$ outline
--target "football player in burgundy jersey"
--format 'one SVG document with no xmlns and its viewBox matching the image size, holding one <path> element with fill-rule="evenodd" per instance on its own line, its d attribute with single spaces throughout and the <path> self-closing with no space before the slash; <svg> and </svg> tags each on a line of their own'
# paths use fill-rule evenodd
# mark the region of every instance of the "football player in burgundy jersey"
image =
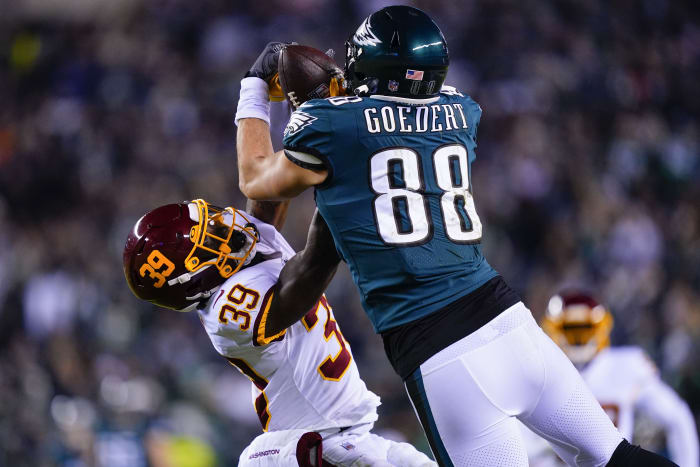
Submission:
<svg viewBox="0 0 700 467">
<path fill-rule="evenodd" d="M 288 274 L 284 280 L 279 279 L 280 269 L 296 254 L 278 231 L 285 219 L 288 203 L 248 202 L 247 213 L 231 207 L 220 208 L 199 199 L 187 202 L 162 206 L 147 213 L 137 222 L 127 238 L 123 256 L 126 280 L 136 296 L 160 306 L 183 312 L 196 312 L 216 351 L 251 381 L 252 401 L 263 431 L 240 456 L 239 466 L 381 465 L 386 466 L 435 466 L 434 462 L 409 444 L 390 441 L 371 433 L 380 400 L 360 378 L 349 344 L 344 338 L 328 301 L 320 296 L 337 265 L 336 259 L 315 261 L 297 274 Z M 291 265 L 305 258 L 303 251 Z"/>
<path fill-rule="evenodd" d="M 655 365 L 643 349 L 636 346 L 610 346 L 610 336 L 613 326 L 613 317 L 610 311 L 589 293 L 583 290 L 567 289 L 551 297 L 542 324 L 543 329 L 562 349 L 579 370 L 585 381 L 610 418 L 625 438 L 633 440 L 637 417 L 641 415 L 664 432 L 669 458 L 681 466 L 697 466 L 699 462 L 698 433 L 691 410 L 672 388 L 662 380 Z M 527 435 L 526 440 L 531 464 L 552 463 L 556 456 L 546 445 L 535 437 Z"/>
</svg>

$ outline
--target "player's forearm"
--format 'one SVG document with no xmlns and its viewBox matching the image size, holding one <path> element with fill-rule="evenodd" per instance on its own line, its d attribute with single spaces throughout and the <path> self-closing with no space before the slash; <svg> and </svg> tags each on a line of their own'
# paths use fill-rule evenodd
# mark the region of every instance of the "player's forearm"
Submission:
<svg viewBox="0 0 700 467">
<path fill-rule="evenodd" d="M 265 121 L 255 118 L 245 118 L 238 121 L 237 144 L 237 150 L 239 177 L 239 186 L 241 190 L 248 198 L 257 199 L 260 191 L 261 180 L 272 160 L 274 153 L 269 132 L 269 126 Z"/>
<path fill-rule="evenodd" d="M 273 335 L 293 324 L 304 316 L 308 311 L 314 307 L 332 279 L 340 261 L 330 232 L 323 218 L 316 211 L 310 227 L 305 249 L 298 253 L 286 263 L 279 276 L 266 327 L 266 335 Z"/>
<path fill-rule="evenodd" d="M 242 193 L 251 200 L 284 200 L 293 198 L 313 184 L 319 176 L 315 172 L 301 168 L 288 161 L 282 151 L 274 153 L 267 123 L 257 118 L 245 118 L 238 122 L 237 144 L 239 179 L 239 187 Z"/>
<path fill-rule="evenodd" d="M 258 219 L 274 226 L 279 231 L 283 226 L 287 216 L 289 201 L 258 201 L 248 199 L 246 206 L 246 212 Z"/>
</svg>

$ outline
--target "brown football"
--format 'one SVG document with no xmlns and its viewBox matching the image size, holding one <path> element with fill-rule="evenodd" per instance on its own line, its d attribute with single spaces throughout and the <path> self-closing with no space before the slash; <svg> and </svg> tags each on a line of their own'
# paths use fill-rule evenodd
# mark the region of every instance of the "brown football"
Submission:
<svg viewBox="0 0 700 467">
<path fill-rule="evenodd" d="M 331 78 L 337 78 L 339 85 L 342 77 L 342 72 L 333 59 L 321 51 L 312 47 L 300 45 L 289 45 L 282 50 L 278 63 L 279 82 L 283 93 L 295 109 L 308 100 L 320 98 L 326 98 L 330 96 Z"/>
</svg>

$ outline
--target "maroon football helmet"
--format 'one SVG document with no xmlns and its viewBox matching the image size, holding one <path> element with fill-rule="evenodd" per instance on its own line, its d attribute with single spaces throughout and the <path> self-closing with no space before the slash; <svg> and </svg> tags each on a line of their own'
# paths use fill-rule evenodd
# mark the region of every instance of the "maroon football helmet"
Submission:
<svg viewBox="0 0 700 467">
<path fill-rule="evenodd" d="M 123 255 L 124 272 L 129 286 L 136 296 L 160 306 L 181 311 L 189 311 L 205 300 L 228 278 L 253 259 L 258 236 L 256 228 L 242 212 L 230 207 L 222 209 L 211 205 L 200 199 L 189 202 L 162 206 L 147 213 L 137 222 L 127 239 Z"/>
</svg>

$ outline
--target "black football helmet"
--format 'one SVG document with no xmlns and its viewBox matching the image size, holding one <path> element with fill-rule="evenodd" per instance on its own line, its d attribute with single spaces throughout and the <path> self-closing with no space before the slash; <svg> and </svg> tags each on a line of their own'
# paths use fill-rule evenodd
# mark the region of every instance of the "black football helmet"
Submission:
<svg viewBox="0 0 700 467">
<path fill-rule="evenodd" d="M 212 205 L 200 199 L 188 202 L 165 205 L 148 212 L 137 222 L 127 238 L 123 254 L 123 268 L 128 285 L 137 297 L 163 307 L 183 311 L 190 311 L 209 298 L 224 281 L 250 262 L 255 255 L 258 233 L 256 228 L 243 213 L 231 207 L 221 208 Z"/>
<path fill-rule="evenodd" d="M 345 79 L 350 90 L 356 94 L 375 94 L 413 98 L 425 98 L 434 96 L 439 93 L 447 73 L 449 62 L 448 51 L 445 39 L 441 31 L 428 15 L 419 9 L 408 6 L 389 6 L 369 15 L 350 37 L 346 43 Z"/>
</svg>

